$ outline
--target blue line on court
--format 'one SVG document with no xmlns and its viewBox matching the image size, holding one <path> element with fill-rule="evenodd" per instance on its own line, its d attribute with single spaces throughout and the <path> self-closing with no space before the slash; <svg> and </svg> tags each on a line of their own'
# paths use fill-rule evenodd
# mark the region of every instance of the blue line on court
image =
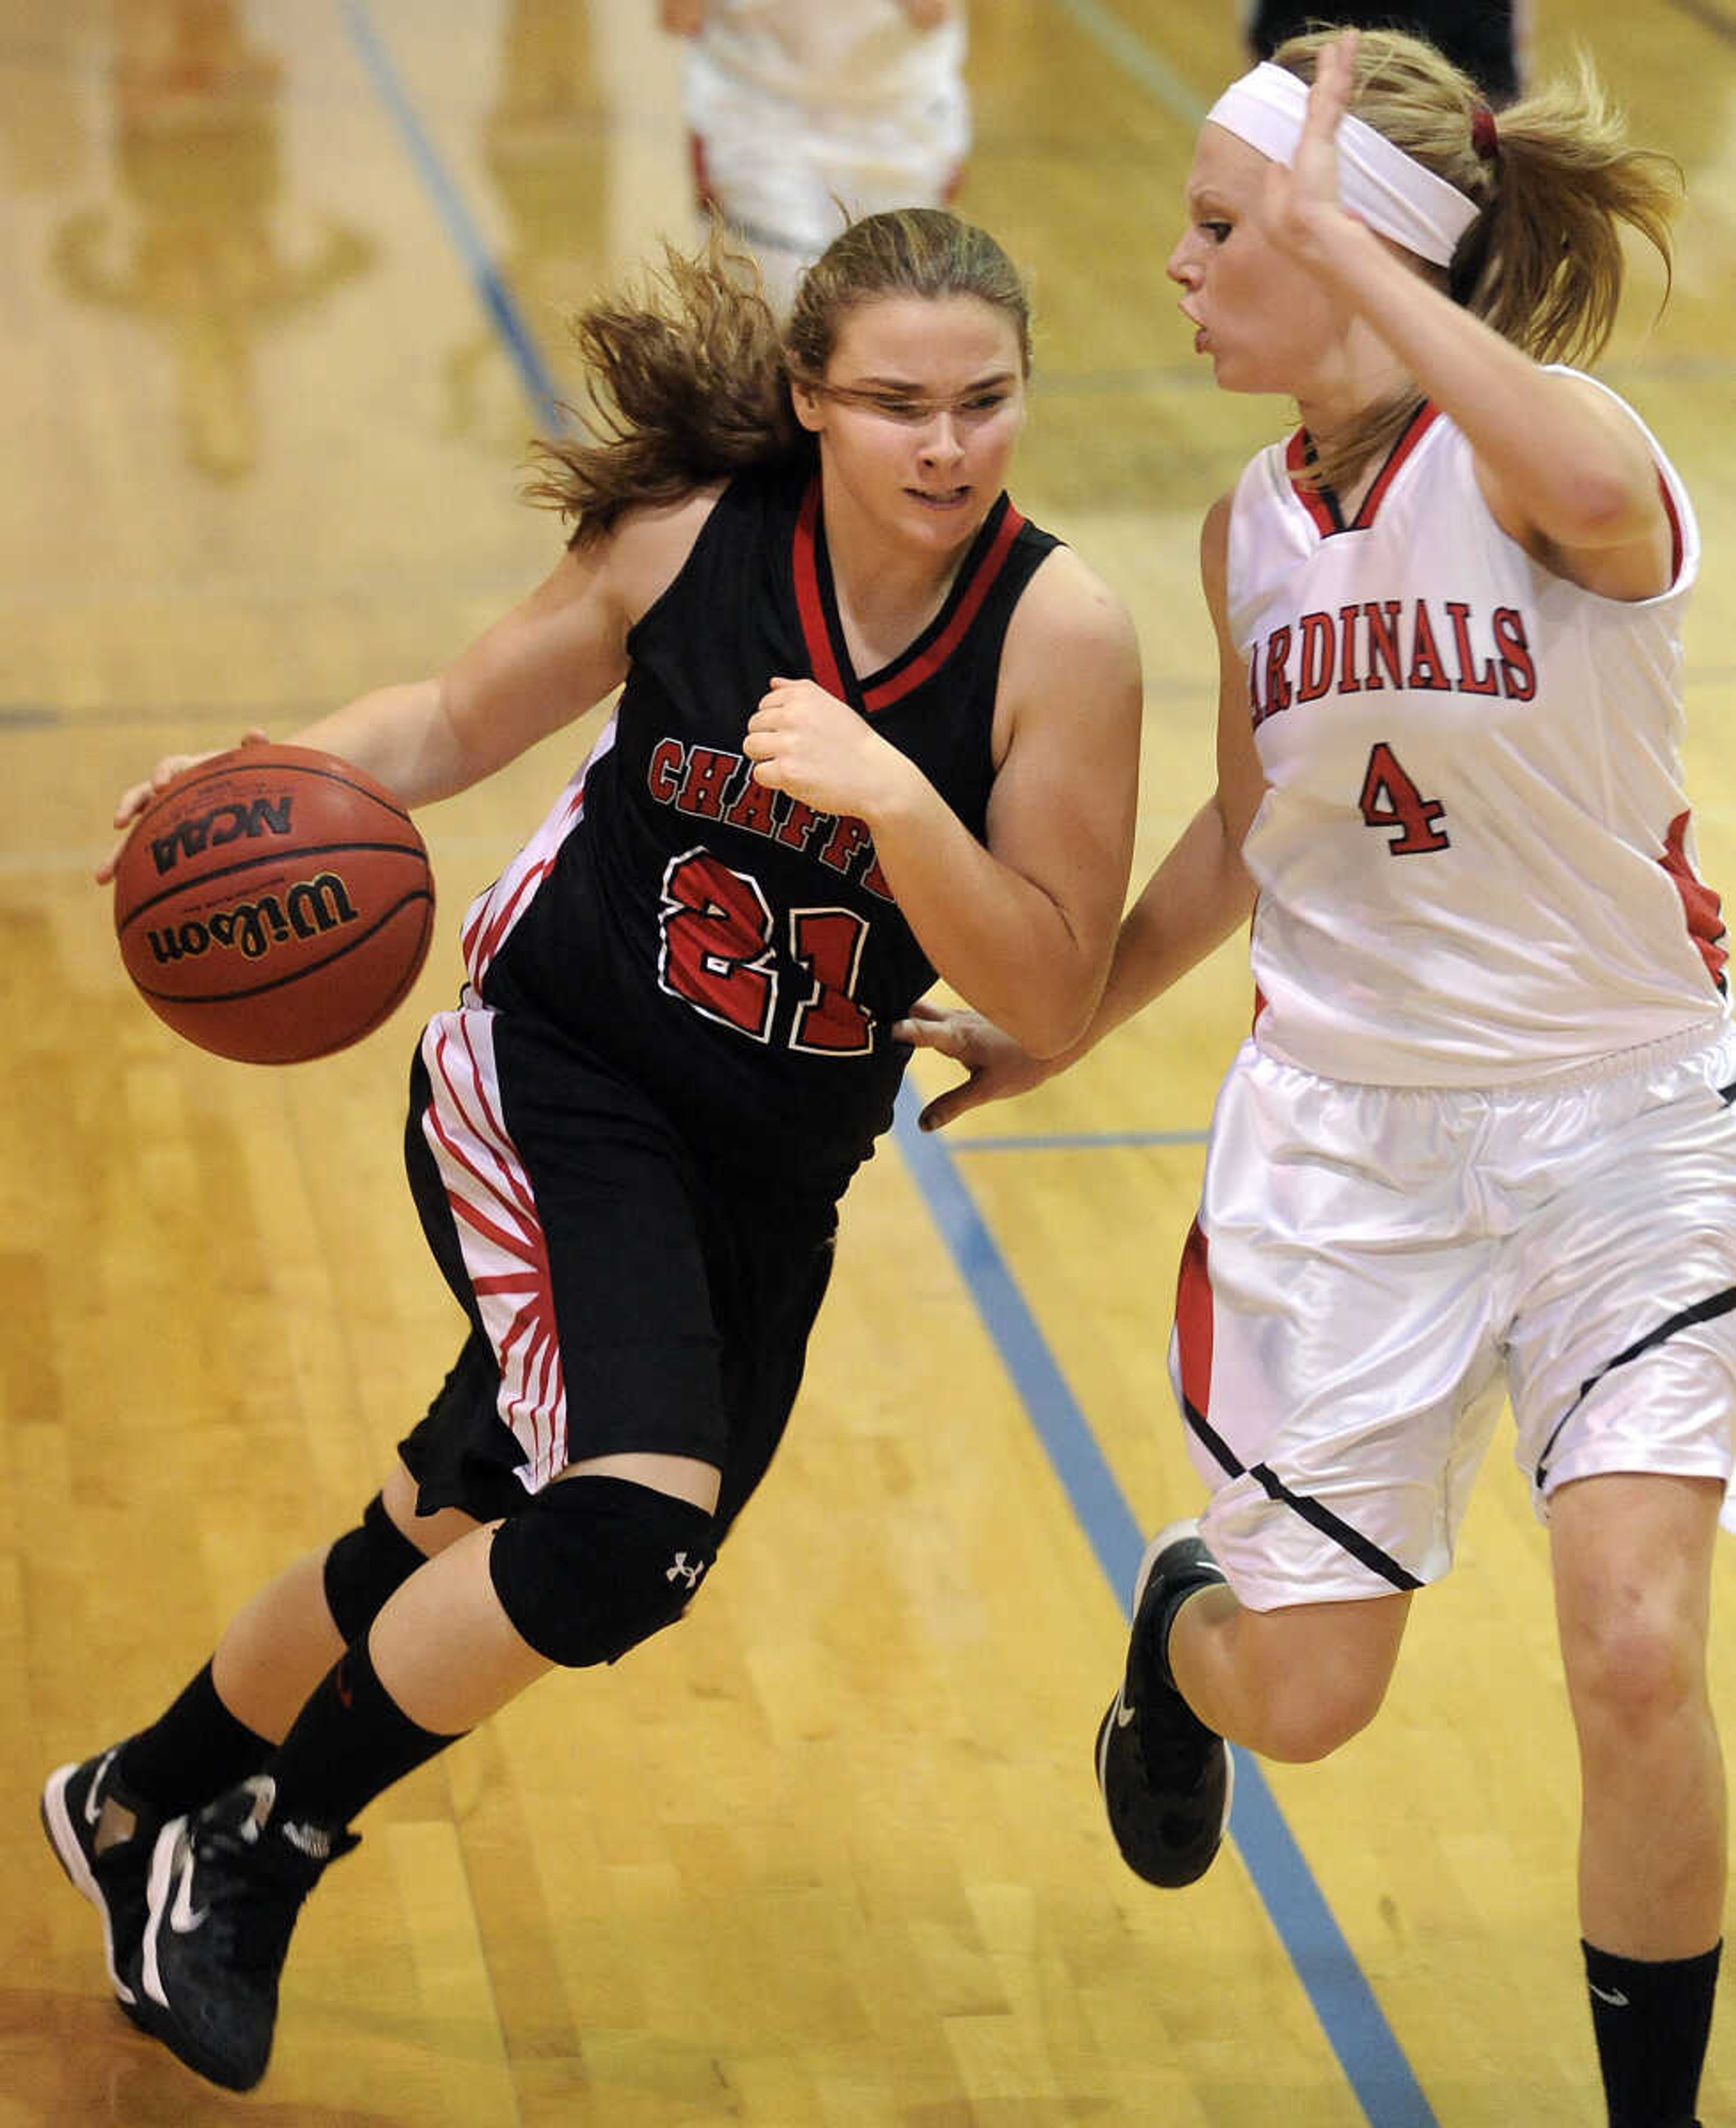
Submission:
<svg viewBox="0 0 1736 2128">
<path fill-rule="evenodd" d="M 1139 82 L 1173 113 L 1190 126 L 1197 126 L 1205 116 L 1207 104 L 1197 91 L 1165 64 L 1149 45 L 1102 0 L 1055 0 L 1055 3 L 1130 76 Z"/>
<path fill-rule="evenodd" d="M 1020 1290 L 943 1142 L 916 1125 L 919 1104 L 908 1082 L 900 1094 L 894 1134 L 1108 1579 L 1127 1604 L 1143 1549 L 1141 1532 Z M 1435 2117 L 1281 1814 L 1257 1761 L 1238 1750 L 1231 1832 L 1264 1903 L 1372 2128 L 1437 2128 Z"/>
<path fill-rule="evenodd" d="M 466 266 L 480 302 L 513 361 L 543 430 L 552 435 L 567 425 L 554 383 L 534 338 L 494 263 L 483 237 L 415 109 L 363 0 L 344 0 L 349 31 L 377 93 L 391 116 L 450 239 Z"/>
<path fill-rule="evenodd" d="M 1204 1146 L 1209 1134 L 1203 1129 L 1162 1132 L 1142 1131 L 997 1136 L 959 1137 L 951 1142 L 951 1151 L 956 1156 L 983 1152 L 1098 1150 L 1159 1146 Z"/>
</svg>

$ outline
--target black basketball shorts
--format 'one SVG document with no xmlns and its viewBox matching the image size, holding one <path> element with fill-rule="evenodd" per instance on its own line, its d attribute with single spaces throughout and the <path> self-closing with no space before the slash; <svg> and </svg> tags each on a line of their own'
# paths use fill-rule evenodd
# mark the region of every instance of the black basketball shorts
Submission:
<svg viewBox="0 0 1736 2128">
<path fill-rule="evenodd" d="M 719 1534 L 759 1483 L 781 1436 L 802 1377 L 808 1337 L 830 1276 L 837 1210 L 830 1203 L 744 1192 L 696 1157 L 664 1115 L 628 1081 L 544 1028 L 468 1003 L 431 1021 L 413 1065 L 406 1160 L 425 1233 L 472 1326 L 457 1365 L 400 1451 L 419 1485 L 419 1512 L 454 1505 L 485 1521 L 510 1513 L 572 1461 L 641 1451 L 692 1456 L 720 1467 Z"/>
</svg>

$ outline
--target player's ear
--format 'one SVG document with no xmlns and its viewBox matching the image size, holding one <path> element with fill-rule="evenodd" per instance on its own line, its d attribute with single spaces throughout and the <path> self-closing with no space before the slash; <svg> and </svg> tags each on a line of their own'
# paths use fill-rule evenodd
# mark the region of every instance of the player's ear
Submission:
<svg viewBox="0 0 1736 2128">
<path fill-rule="evenodd" d="M 810 432 L 818 433 L 823 426 L 824 395 L 799 378 L 792 376 L 789 382 L 793 409 L 799 423 Z"/>
</svg>

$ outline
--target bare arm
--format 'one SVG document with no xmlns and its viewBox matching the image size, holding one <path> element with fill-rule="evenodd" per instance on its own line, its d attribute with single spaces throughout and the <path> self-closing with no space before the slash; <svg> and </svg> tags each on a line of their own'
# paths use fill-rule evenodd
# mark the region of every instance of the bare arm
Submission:
<svg viewBox="0 0 1736 2128">
<path fill-rule="evenodd" d="M 292 743 L 321 748 L 368 769 L 412 808 L 455 794 L 487 777 L 543 738 L 584 714 L 622 682 L 628 669 L 626 637 L 634 621 L 674 576 L 711 506 L 709 491 L 668 508 L 629 514 L 602 540 L 567 552 L 546 580 L 434 677 L 366 694 L 293 735 Z"/>
<path fill-rule="evenodd" d="M 1041 565 L 1018 602 L 1003 647 L 995 722 L 998 764 L 983 842 L 972 834 L 916 766 L 862 719 L 808 680 L 776 680 L 749 724 L 746 748 L 762 784 L 790 791 L 818 810 L 856 815 L 870 827 L 879 863 L 925 953 L 946 981 L 1039 1055 L 1060 1050 L 1084 1027 L 1102 988 L 1131 865 L 1141 701 L 1137 649 L 1130 621 L 1119 601 L 1069 549 L 1058 549 Z"/>
<path fill-rule="evenodd" d="M 1335 135 L 1349 92 L 1356 36 L 1351 31 L 1323 51 L 1294 168 L 1274 163 L 1268 172 L 1261 216 L 1271 240 L 1301 262 L 1349 309 L 1364 317 L 1416 385 L 1463 429 L 1472 445 L 1484 496 L 1501 527 L 1554 572 L 1609 597 L 1634 600 L 1654 596 L 1668 584 L 1672 544 L 1655 466 L 1639 428 L 1605 394 L 1577 378 L 1549 373 L 1411 268 L 1395 250 L 1338 206 Z"/>
<path fill-rule="evenodd" d="M 1224 496 L 1209 511 L 1201 536 L 1202 580 L 1218 645 L 1219 686 L 1217 731 L 1217 785 L 1149 879 L 1122 922 L 1105 992 L 1083 1038 L 1068 1055 L 1070 1062 L 1159 996 L 1229 937 L 1251 912 L 1255 890 L 1240 857 L 1241 844 L 1264 793 L 1264 781 L 1253 739 L 1245 667 L 1229 633 L 1225 601 L 1225 576 L 1230 501 Z"/>
<path fill-rule="evenodd" d="M 631 625 L 677 572 L 714 499 L 709 489 L 664 509 L 637 512 L 624 518 L 605 539 L 566 553 L 545 581 L 436 676 L 372 690 L 291 734 L 287 743 L 324 749 L 367 771 L 412 809 L 455 794 L 487 777 L 545 736 L 577 719 L 619 686 L 627 670 L 626 637 Z M 125 829 L 161 788 L 198 756 L 178 755 L 160 761 L 150 777 L 122 793 L 113 824 Z M 113 854 L 97 874 L 100 882 L 112 876 Z"/>
<path fill-rule="evenodd" d="M 1248 918 L 1255 895 L 1240 851 L 1265 788 L 1250 720 L 1245 667 L 1230 634 L 1225 602 L 1225 570 L 1230 503 L 1226 496 L 1209 511 L 1202 534 L 1201 575 L 1220 650 L 1216 787 L 1155 870 L 1122 922 L 1104 990 L 1083 1032 L 1065 1048 L 1041 1062 L 984 1015 L 922 1008 L 898 1030 L 904 1038 L 951 1055 L 972 1076 L 928 1105 L 923 1120 L 931 1128 L 981 1103 L 1027 1090 L 1072 1063 L 1193 967 Z"/>
<path fill-rule="evenodd" d="M 1131 621 L 1118 601 L 1070 549 L 1060 549 L 1036 574 L 1015 613 L 1006 641 L 997 725 L 1007 736 L 988 807 L 985 843 L 977 842 L 949 812 L 945 834 L 924 834 L 915 814 L 895 813 L 875 830 L 876 851 L 913 930 L 944 981 L 1039 1054 L 1052 1053 L 1077 1037 L 1096 1005 L 1105 978 L 1127 886 L 1136 810 L 1142 692 L 1137 647 Z"/>
</svg>

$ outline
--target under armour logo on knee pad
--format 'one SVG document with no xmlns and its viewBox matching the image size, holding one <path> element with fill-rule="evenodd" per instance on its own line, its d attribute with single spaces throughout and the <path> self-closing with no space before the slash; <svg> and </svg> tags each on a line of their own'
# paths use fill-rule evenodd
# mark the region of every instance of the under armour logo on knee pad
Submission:
<svg viewBox="0 0 1736 2128">
<path fill-rule="evenodd" d="M 679 1578 L 684 1580 L 688 1589 L 692 1591 L 705 1570 L 708 1562 L 702 1558 L 698 1563 L 690 1566 L 687 1564 L 688 1554 L 684 1551 L 676 1553 L 672 1565 L 666 1570 L 666 1579 L 672 1582 Z"/>
</svg>

